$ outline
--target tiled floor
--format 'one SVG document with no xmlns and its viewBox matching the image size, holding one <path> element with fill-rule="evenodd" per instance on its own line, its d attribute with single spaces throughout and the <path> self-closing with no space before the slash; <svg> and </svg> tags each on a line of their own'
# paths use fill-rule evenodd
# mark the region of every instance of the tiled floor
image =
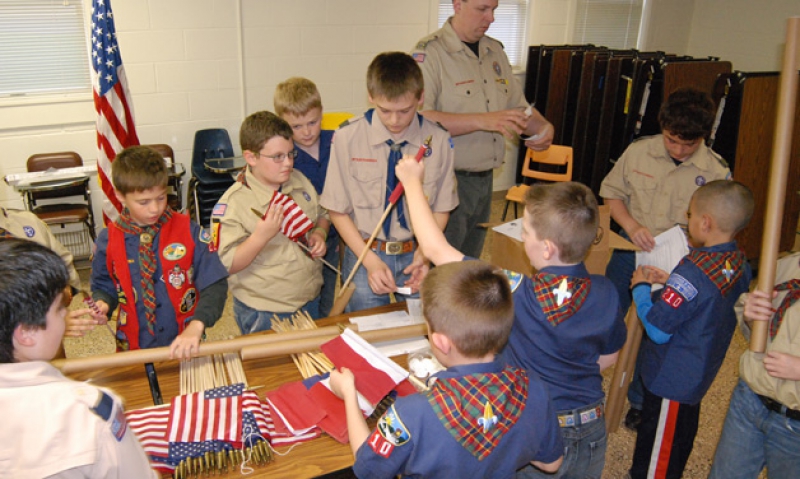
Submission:
<svg viewBox="0 0 800 479">
<path fill-rule="evenodd" d="M 721 369 L 710 390 L 703 401 L 699 429 L 693 452 L 686 469 L 684 478 L 703 478 L 707 477 L 732 390 L 737 380 L 738 359 L 748 346 L 743 337 L 737 331 Z M 624 477 L 631 462 L 635 438 L 635 434 L 620 426 L 619 431 L 609 437 L 604 479 L 616 479 Z M 65 340 L 65 345 L 68 357 L 77 357 L 95 354 L 110 353 L 114 351 L 112 336 L 108 329 L 100 327 L 85 337 Z M 214 327 L 208 330 L 209 340 L 228 338 L 239 334 L 232 312 L 232 301 L 228 300 L 222 318 Z M 493 203 L 492 222 L 500 222 L 504 203 L 502 193 L 497 193 Z M 489 260 L 488 252 L 491 247 L 491 235 L 487 235 L 487 241 L 481 258 Z M 84 282 L 84 288 L 88 290 L 88 270 L 81 270 L 81 276 Z M 611 379 L 613 368 L 605 373 L 606 383 Z M 79 307 L 78 301 L 74 301 L 74 306 Z"/>
</svg>

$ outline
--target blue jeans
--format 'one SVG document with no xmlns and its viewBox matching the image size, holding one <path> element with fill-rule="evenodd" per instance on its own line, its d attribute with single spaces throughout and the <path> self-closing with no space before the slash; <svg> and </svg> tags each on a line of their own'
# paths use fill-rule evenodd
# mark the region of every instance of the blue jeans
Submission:
<svg viewBox="0 0 800 479">
<path fill-rule="evenodd" d="M 620 308 L 623 312 L 627 313 L 632 301 L 630 286 L 630 282 L 635 268 L 635 252 L 620 250 L 614 250 L 607 266 L 606 271 L 606 276 L 614 285 L 618 293 L 620 302 Z M 630 383 L 628 391 L 628 399 L 632 407 L 641 410 L 644 396 L 640 373 L 641 366 L 640 362 L 641 356 L 637 355 L 635 370 Z M 623 230 L 620 233 L 625 239 L 629 239 Z"/>
<path fill-rule="evenodd" d="M 296 311 L 284 313 L 257 310 L 248 306 L 234 297 L 234 302 L 233 307 L 235 320 L 242 334 L 248 334 L 263 331 L 267 331 L 271 329 L 271 321 L 274 314 L 281 318 L 289 318 L 294 315 Z M 319 296 L 304 305 L 298 310 L 304 310 L 314 319 L 319 319 Z"/>
<path fill-rule="evenodd" d="M 335 289 L 337 285 L 337 273 L 327 266 L 323 264 L 322 270 L 323 284 L 320 292 L 319 313 L 319 317 L 323 318 L 328 316 L 335 300 Z M 333 237 L 329 237 L 326 243 L 327 250 L 324 259 L 333 266 L 337 266 L 339 261 L 339 253 L 340 239 L 337 233 Z"/>
<path fill-rule="evenodd" d="M 604 468 L 607 444 L 605 416 L 584 425 L 573 427 L 560 427 L 564 444 L 564 460 L 558 471 L 554 474 L 545 473 L 531 466 L 527 466 L 517 471 L 516 479 L 600 479 Z"/>
<path fill-rule="evenodd" d="M 368 283 L 368 272 L 362 263 L 354 276 L 352 282 L 356 288 L 345 310 L 347 313 L 389 304 L 390 300 L 389 294 L 378 295 L 373 292 Z M 402 287 L 406 281 L 410 279 L 410 275 L 404 274 L 403 270 L 413 262 L 414 252 L 395 255 L 388 255 L 384 252 L 374 251 L 392 272 L 397 286 Z M 342 274 L 347 277 L 357 261 L 357 257 L 349 247 L 346 247 L 343 261 Z M 407 296 L 395 293 L 396 301 L 403 301 L 407 298 L 419 298 L 419 293 Z"/>
<path fill-rule="evenodd" d="M 716 451 L 709 479 L 755 479 L 766 465 L 770 478 L 781 479 L 800 478 L 800 421 L 787 418 L 779 413 L 768 410 L 744 381 L 740 380 L 733 392 L 720 439 Z"/>
</svg>

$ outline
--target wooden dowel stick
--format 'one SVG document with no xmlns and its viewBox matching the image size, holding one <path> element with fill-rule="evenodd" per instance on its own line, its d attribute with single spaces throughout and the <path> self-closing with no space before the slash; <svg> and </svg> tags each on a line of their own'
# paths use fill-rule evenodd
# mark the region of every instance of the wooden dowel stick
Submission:
<svg viewBox="0 0 800 479">
<path fill-rule="evenodd" d="M 632 304 L 626 317 L 627 333 L 626 341 L 619 353 L 609 388 L 605 409 L 607 433 L 615 432 L 618 428 L 627 396 L 628 389 L 635 369 L 635 365 L 643 334 L 643 330 L 637 314 L 635 304 Z"/>
<path fill-rule="evenodd" d="M 394 203 L 389 203 L 385 209 L 381 217 L 374 230 L 366 242 L 364 248 L 359 255 L 356 262 L 342 286 L 338 294 L 341 296 L 350 284 L 351 281 L 366 256 L 370 250 L 372 242 L 373 242 L 382 228 L 385 221 L 394 206 Z"/>
<path fill-rule="evenodd" d="M 79 358 L 52 360 L 51 364 L 66 374 L 87 371 L 155 362 L 169 361 L 169 347 L 159 347 L 161 348 L 144 349 Z M 241 336 L 232 339 L 202 342 L 197 356 L 205 356 L 228 352 L 236 352 L 247 346 L 264 345 L 283 342 L 289 340 L 309 338 L 320 336 L 331 337 L 339 334 L 339 327 L 335 325 L 306 331 L 294 331 L 281 334 L 260 334 Z"/>
<path fill-rule="evenodd" d="M 759 262 L 758 282 L 757 290 L 767 293 L 771 292 L 774 287 L 776 266 L 779 249 L 787 181 L 794 124 L 798 82 L 798 43 L 800 43 L 800 17 L 790 17 L 787 22 L 787 31 L 783 66 L 778 97 L 778 108 L 772 153 L 769 184 L 762 239 L 762 247 Z M 752 321 L 751 328 L 750 350 L 754 352 L 765 352 L 769 321 Z"/>
</svg>

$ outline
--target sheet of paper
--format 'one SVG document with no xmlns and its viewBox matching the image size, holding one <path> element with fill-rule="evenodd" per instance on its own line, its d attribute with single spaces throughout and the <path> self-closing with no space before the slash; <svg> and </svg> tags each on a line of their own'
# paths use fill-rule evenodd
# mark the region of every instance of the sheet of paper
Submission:
<svg viewBox="0 0 800 479">
<path fill-rule="evenodd" d="M 389 357 L 398 356 L 431 347 L 428 341 L 425 337 L 421 336 L 419 337 L 373 343 L 374 345 L 380 352 Z"/>
<path fill-rule="evenodd" d="M 678 225 L 666 231 L 655 237 L 656 242 L 656 246 L 651 252 L 641 251 L 636 251 L 636 266 L 648 265 L 657 267 L 669 273 L 675 268 L 682 258 L 688 254 L 689 250 L 687 239 L 682 229 Z M 653 290 L 660 289 L 664 285 L 653 285 Z"/>
<path fill-rule="evenodd" d="M 519 218 L 513 221 L 499 225 L 491 229 L 497 232 L 503 234 L 516 240 L 522 242 L 522 218 Z"/>
<path fill-rule="evenodd" d="M 404 311 L 397 311 L 375 315 L 349 318 L 350 324 L 356 324 L 361 332 L 366 331 L 383 329 L 420 324 L 423 322 L 422 317 L 413 317 Z"/>
</svg>

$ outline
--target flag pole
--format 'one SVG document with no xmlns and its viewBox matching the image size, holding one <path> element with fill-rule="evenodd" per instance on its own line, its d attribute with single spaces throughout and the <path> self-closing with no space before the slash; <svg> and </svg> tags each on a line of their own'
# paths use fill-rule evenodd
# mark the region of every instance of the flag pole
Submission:
<svg viewBox="0 0 800 479">
<path fill-rule="evenodd" d="M 374 230 L 366 242 L 364 247 L 359 256 L 356 263 L 350 272 L 346 280 L 340 289 L 339 296 L 341 296 L 347 292 L 351 281 L 370 249 L 372 243 L 375 239 L 380 231 L 384 222 L 390 213 L 397 201 L 404 192 L 404 188 L 401 182 L 395 188 L 390 196 L 388 204 Z M 428 136 L 421 145 L 415 157 L 416 161 L 420 162 L 432 140 L 432 136 Z M 352 294 L 352 290 L 349 294 Z"/>
<path fill-rule="evenodd" d="M 757 290 L 768 293 L 772 292 L 774 285 L 778 252 L 779 248 L 788 174 L 798 86 L 798 42 L 800 42 L 800 17 L 790 17 L 787 22 L 786 42 L 784 52 L 784 60 L 778 97 L 778 107 L 771 161 L 770 175 L 759 265 Z M 753 321 L 751 327 L 750 351 L 760 353 L 765 352 L 769 321 Z"/>
<path fill-rule="evenodd" d="M 638 317 L 635 304 L 631 304 L 626 317 L 627 338 L 625 343 L 620 351 L 610 384 L 605 408 L 606 420 L 606 430 L 609 434 L 617 431 L 621 417 L 630 383 L 635 370 L 635 366 L 643 335 L 643 329 Z"/>
</svg>

